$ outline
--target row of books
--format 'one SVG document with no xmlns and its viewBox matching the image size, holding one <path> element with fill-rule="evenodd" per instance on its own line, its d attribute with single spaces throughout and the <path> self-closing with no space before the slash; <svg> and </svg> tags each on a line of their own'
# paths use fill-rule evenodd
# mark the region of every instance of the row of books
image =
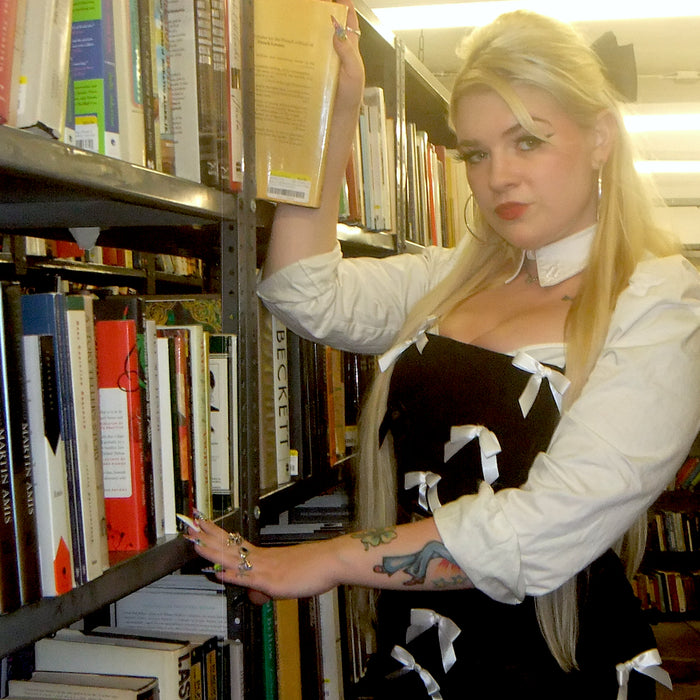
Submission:
<svg viewBox="0 0 700 700">
<path fill-rule="evenodd" d="M 662 613 L 687 613 L 700 611 L 700 572 L 682 573 L 677 571 L 656 570 L 646 573 L 637 573 L 633 581 L 635 593 L 645 610 L 656 610 Z"/>
<path fill-rule="evenodd" d="M 688 456 L 683 464 L 678 471 L 673 482 L 669 485 L 667 490 L 676 490 L 695 491 L 700 485 L 700 457 L 693 454 Z"/>
<path fill-rule="evenodd" d="M 24 253 L 29 256 L 54 260 L 81 262 L 92 265 L 100 265 L 130 269 L 146 269 L 150 263 L 140 252 L 116 247 L 96 245 L 88 249 L 82 248 L 77 242 L 68 240 L 54 240 L 26 235 Z M 152 255 L 156 271 L 178 276 L 203 279 L 203 262 L 200 258 L 170 254 L 159 253 Z M 3 235 L 2 240 L 2 252 L 11 256 L 14 252 L 9 235 Z"/>
<path fill-rule="evenodd" d="M 80 147 L 219 188 L 239 190 L 243 171 L 242 138 L 240 0 L 6 0 L 0 15 L 0 86 L 0 122 L 46 133 Z M 342 25 L 345 8 L 315 0 L 297 0 L 304 5 L 290 14 L 283 0 L 259 0 L 255 4 L 255 120 L 258 197 L 318 207 L 338 66 L 328 27 L 332 13 Z M 340 220 L 374 231 L 396 232 L 396 120 L 387 114 L 382 87 L 366 87 L 340 210 Z M 407 124 L 407 239 L 422 244 L 452 245 L 462 235 L 466 181 L 450 152 L 429 142 L 427 133 Z M 291 40 L 297 30 L 305 42 Z"/>
<path fill-rule="evenodd" d="M 318 700 L 344 697 L 344 670 L 351 662 L 347 645 L 342 640 L 347 621 L 345 589 L 335 589 L 309 598 L 270 601 L 261 607 L 259 618 L 261 646 L 257 651 L 243 645 L 244 624 L 237 615 L 227 615 L 224 585 L 201 576 L 177 572 L 164 577 L 110 605 L 109 625 L 86 631 L 75 629 L 59 630 L 55 636 L 37 642 L 33 659 L 23 664 L 11 664 L 8 670 L 10 697 L 64 697 L 46 694 L 52 690 L 32 688 L 27 682 L 57 683 L 77 685 L 89 681 L 95 691 L 75 690 L 74 698 L 101 697 L 150 699 L 156 686 L 161 698 L 190 698 L 198 700 L 235 700 L 245 698 L 246 676 L 261 667 L 262 697 L 277 700 Z M 119 688 L 122 694 L 112 696 L 97 690 L 102 687 Z M 245 593 L 231 605 L 244 604 Z M 134 676 L 142 677 L 140 684 L 133 680 Z"/>
<path fill-rule="evenodd" d="M 383 88 L 369 85 L 365 91 L 351 156 L 347 169 L 340 204 L 339 218 L 342 222 L 372 231 L 397 232 L 397 189 L 395 144 L 397 140 L 395 119 L 387 115 Z M 419 129 L 415 123 L 408 122 L 406 132 L 406 193 L 407 212 L 405 224 L 406 240 L 421 245 L 455 246 L 466 232 L 465 209 L 469 196 L 468 185 L 462 164 L 451 150 L 431 142 L 427 132 Z"/>
<path fill-rule="evenodd" d="M 274 489 L 295 479 L 321 475 L 352 452 L 355 446 L 358 416 L 362 400 L 376 369 L 376 358 L 342 351 L 301 338 L 275 318 L 260 303 L 258 328 L 259 348 L 260 420 L 261 432 L 259 476 L 261 492 Z"/>
<path fill-rule="evenodd" d="M 176 512 L 191 513 L 194 507 L 209 514 L 237 507 L 237 348 L 235 335 L 221 332 L 220 300 L 217 296 L 167 297 L 109 296 L 100 299 L 90 294 L 36 293 L 25 295 L 17 284 L 2 284 L 2 429 L 5 440 L 0 443 L 4 509 L 0 601 L 4 613 L 44 596 L 55 596 L 102 574 L 109 565 L 109 552 L 146 549 L 163 535 L 177 533 Z"/>
<path fill-rule="evenodd" d="M 243 144 L 241 75 L 242 67 L 240 0 L 5 0 L 0 11 L 0 122 L 35 131 L 83 148 L 213 187 L 236 191 L 242 186 Z M 340 61 L 333 49 L 331 15 L 343 26 L 347 8 L 315 0 L 299 0 L 299 6 L 291 13 L 285 0 L 258 0 L 254 5 L 254 43 L 257 183 L 260 197 L 318 207 L 329 125 Z"/>
<path fill-rule="evenodd" d="M 649 520 L 647 544 L 649 551 L 656 552 L 695 552 L 700 551 L 700 512 L 694 512 L 663 510 L 651 515 Z"/>
<path fill-rule="evenodd" d="M 0 123 L 41 132 L 76 146 L 218 188 L 237 189 L 241 179 L 240 26 L 238 0 L 7 0 L 3 5 L 0 65 L 9 80 L 0 82 Z"/>
</svg>

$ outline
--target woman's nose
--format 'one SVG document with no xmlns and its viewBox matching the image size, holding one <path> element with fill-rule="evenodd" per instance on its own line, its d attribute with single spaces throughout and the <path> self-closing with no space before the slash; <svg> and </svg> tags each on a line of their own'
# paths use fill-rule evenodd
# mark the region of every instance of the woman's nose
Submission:
<svg viewBox="0 0 700 700">
<path fill-rule="evenodd" d="M 508 154 L 498 154 L 492 153 L 489 162 L 490 169 L 489 172 L 489 185 L 495 191 L 501 191 L 516 184 L 518 177 L 517 166 L 513 159 Z"/>
</svg>

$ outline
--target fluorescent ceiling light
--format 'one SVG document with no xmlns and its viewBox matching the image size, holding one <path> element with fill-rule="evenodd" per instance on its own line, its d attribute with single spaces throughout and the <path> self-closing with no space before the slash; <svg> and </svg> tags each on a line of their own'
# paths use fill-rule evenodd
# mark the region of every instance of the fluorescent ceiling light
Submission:
<svg viewBox="0 0 700 700">
<path fill-rule="evenodd" d="M 416 29 L 431 29 L 480 26 L 491 21 L 501 13 L 518 9 L 527 9 L 551 16 L 567 22 L 600 21 L 698 16 L 700 12 L 697 0 L 640 0 L 636 2 L 611 2 L 607 0 L 590 0 L 586 2 L 563 2 L 559 0 L 491 0 L 493 1 L 414 5 L 408 5 L 400 7 L 378 7 L 373 10 L 382 23 L 392 31 Z"/>
<path fill-rule="evenodd" d="M 700 113 L 688 113 L 686 114 L 638 114 L 626 115 L 624 118 L 625 126 L 630 133 L 650 132 L 691 131 L 700 131 Z"/>
<path fill-rule="evenodd" d="M 635 162 L 635 167 L 638 172 L 644 174 L 696 174 L 700 173 L 700 161 L 667 160 L 641 160 Z"/>
</svg>

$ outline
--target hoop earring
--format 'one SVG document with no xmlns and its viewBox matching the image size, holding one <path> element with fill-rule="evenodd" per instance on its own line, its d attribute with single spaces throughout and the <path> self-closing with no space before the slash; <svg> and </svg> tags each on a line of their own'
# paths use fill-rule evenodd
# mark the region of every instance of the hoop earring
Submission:
<svg viewBox="0 0 700 700">
<path fill-rule="evenodd" d="M 474 196 L 471 192 L 465 204 L 463 214 L 465 223 L 467 230 L 471 235 L 474 239 L 484 242 L 476 234 L 472 228 L 469 223 L 468 216 L 468 210 L 474 206 Z"/>
</svg>

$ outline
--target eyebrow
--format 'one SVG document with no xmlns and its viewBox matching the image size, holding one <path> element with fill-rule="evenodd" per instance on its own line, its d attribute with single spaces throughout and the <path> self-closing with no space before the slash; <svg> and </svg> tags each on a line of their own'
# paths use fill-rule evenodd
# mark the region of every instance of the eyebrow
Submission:
<svg viewBox="0 0 700 700">
<path fill-rule="evenodd" d="M 532 133 L 517 121 L 513 126 L 507 129 L 503 132 L 502 136 L 507 137 L 519 132 L 520 130 L 530 133 Z M 471 148 L 479 146 L 479 141 L 472 139 L 466 139 L 458 142 L 457 147 L 461 149 L 467 148 Z M 544 126 L 548 125 L 551 126 L 551 122 L 546 119 L 538 117 L 532 117 L 533 122 L 538 123 Z"/>
</svg>

